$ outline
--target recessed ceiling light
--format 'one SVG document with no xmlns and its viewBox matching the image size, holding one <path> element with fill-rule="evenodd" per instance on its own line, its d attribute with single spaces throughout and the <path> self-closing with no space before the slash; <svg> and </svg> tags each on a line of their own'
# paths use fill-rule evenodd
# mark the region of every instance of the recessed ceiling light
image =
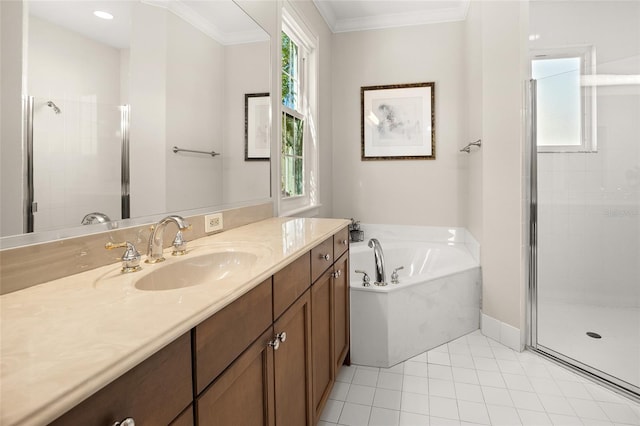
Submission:
<svg viewBox="0 0 640 426">
<path fill-rule="evenodd" d="M 102 19 L 108 20 L 112 20 L 114 18 L 113 15 L 107 12 L 101 11 L 98 10 L 93 12 L 94 15 Z"/>
</svg>

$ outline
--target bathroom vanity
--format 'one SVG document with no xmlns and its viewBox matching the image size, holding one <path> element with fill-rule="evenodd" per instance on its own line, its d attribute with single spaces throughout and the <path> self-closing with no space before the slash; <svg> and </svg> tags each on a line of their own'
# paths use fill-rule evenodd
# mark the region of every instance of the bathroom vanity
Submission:
<svg viewBox="0 0 640 426">
<path fill-rule="evenodd" d="M 341 363 L 349 362 L 349 260 L 347 220 L 274 218 L 190 242 L 190 253 L 184 256 L 202 256 L 214 247 L 229 252 L 258 248 L 256 262 L 216 282 L 166 290 L 144 291 L 135 287 L 141 276 L 160 265 L 144 265 L 145 271 L 120 275 L 115 264 L 2 296 L 2 424 L 106 425 L 126 424 L 129 417 L 139 425 L 210 425 L 215 424 L 308 425 L 317 423 Z M 168 257 L 165 267 L 170 268 L 182 260 Z"/>
</svg>

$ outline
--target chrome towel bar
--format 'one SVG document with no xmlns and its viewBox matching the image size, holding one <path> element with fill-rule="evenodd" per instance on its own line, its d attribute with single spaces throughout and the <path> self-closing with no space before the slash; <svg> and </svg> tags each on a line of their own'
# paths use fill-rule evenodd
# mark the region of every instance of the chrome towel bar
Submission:
<svg viewBox="0 0 640 426">
<path fill-rule="evenodd" d="M 476 146 L 479 148 L 480 148 L 482 144 L 481 139 L 477 140 L 468 144 L 459 151 L 462 152 L 470 153 L 471 149 L 472 146 Z"/>
<path fill-rule="evenodd" d="M 173 152 L 175 153 L 182 152 L 186 152 L 203 154 L 210 155 L 214 157 L 221 154 L 214 151 L 206 151 L 194 150 L 179 148 L 176 146 L 173 147 Z"/>
</svg>

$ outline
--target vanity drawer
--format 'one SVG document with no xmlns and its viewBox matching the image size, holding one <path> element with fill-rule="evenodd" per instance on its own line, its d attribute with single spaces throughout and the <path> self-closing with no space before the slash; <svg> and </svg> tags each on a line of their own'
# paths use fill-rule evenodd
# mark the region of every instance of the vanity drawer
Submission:
<svg viewBox="0 0 640 426">
<path fill-rule="evenodd" d="M 349 235 L 348 228 L 346 227 L 334 234 L 334 255 L 335 259 L 337 259 L 348 250 L 349 246 Z"/>
<path fill-rule="evenodd" d="M 308 252 L 278 272 L 273 277 L 273 320 L 277 318 L 308 289 L 311 283 L 310 266 L 310 253 Z"/>
<path fill-rule="evenodd" d="M 312 282 L 314 282 L 333 264 L 334 260 L 333 245 L 334 247 L 333 237 L 330 237 L 311 250 L 311 270 Z"/>
<path fill-rule="evenodd" d="M 201 392 L 217 377 L 257 338 L 271 325 L 273 316 L 272 309 L 272 280 L 269 278 L 240 298 L 197 326 L 194 330 L 195 377 L 197 394 Z"/>
<path fill-rule="evenodd" d="M 109 426 L 128 417 L 133 418 L 137 425 L 168 425 L 192 402 L 192 391 L 191 342 L 190 333 L 186 333 L 170 344 L 66 413 L 51 424 L 56 426 L 63 425 L 88 425 Z"/>
</svg>

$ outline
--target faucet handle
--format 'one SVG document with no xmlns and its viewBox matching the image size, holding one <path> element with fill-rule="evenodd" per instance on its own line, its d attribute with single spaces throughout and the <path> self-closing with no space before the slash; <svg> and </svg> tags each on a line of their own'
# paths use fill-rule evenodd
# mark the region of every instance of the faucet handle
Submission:
<svg viewBox="0 0 640 426">
<path fill-rule="evenodd" d="M 355 270 L 356 273 L 363 273 L 362 284 L 364 287 L 369 287 L 370 285 L 370 278 L 366 271 L 359 270 Z"/>
<path fill-rule="evenodd" d="M 399 270 L 405 269 L 404 268 L 404 266 L 400 266 L 400 267 L 394 269 L 391 276 L 391 283 L 394 284 L 398 284 L 399 282 L 399 276 L 397 272 Z"/>
<path fill-rule="evenodd" d="M 117 248 L 127 247 L 125 251 L 121 258 L 122 262 L 122 266 L 121 273 L 129 273 L 138 271 L 142 269 L 140 265 L 141 255 L 136 248 L 134 244 L 128 241 L 117 243 L 106 242 L 105 249 L 110 250 Z"/>
<path fill-rule="evenodd" d="M 172 253 L 173 256 L 179 256 L 183 255 L 187 253 L 187 248 L 186 250 L 187 242 L 183 236 L 182 231 L 178 230 L 176 234 L 172 244 L 173 248 Z"/>
</svg>

